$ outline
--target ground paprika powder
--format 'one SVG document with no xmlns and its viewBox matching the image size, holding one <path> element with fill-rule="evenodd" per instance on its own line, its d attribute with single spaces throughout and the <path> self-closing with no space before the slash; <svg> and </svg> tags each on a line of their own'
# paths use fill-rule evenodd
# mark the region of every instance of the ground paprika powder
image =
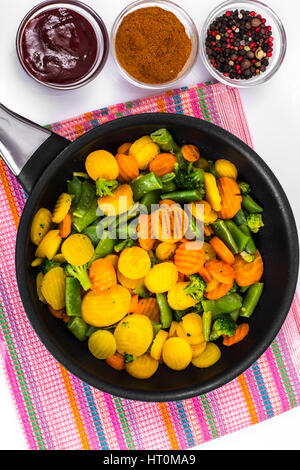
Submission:
<svg viewBox="0 0 300 470">
<path fill-rule="evenodd" d="M 116 56 L 121 66 L 133 77 L 142 82 L 150 84 L 161 84 L 174 80 L 182 70 L 188 60 L 192 50 L 192 43 L 185 30 L 184 26 L 176 16 L 171 12 L 158 7 L 148 7 L 139 9 L 125 16 L 118 29 L 115 40 L 115 48 Z"/>
</svg>

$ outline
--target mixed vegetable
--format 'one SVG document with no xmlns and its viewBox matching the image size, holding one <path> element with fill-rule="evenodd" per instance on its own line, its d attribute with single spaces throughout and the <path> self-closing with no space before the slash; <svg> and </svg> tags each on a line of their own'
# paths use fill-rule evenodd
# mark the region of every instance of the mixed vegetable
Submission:
<svg viewBox="0 0 300 470">
<path fill-rule="evenodd" d="M 227 159 L 219 159 L 214 162 L 201 157 L 199 149 L 194 145 L 179 146 L 167 129 L 159 129 L 150 135 L 144 136 L 132 143 L 126 142 L 119 147 L 115 156 L 106 150 L 90 152 L 85 161 L 85 172 L 74 172 L 52 210 L 41 208 L 34 216 L 31 229 L 31 240 L 37 246 L 32 266 L 39 269 L 36 279 L 37 293 L 40 300 L 47 305 L 51 314 L 65 322 L 70 332 L 80 341 L 85 341 L 92 355 L 118 370 L 125 370 L 133 377 L 143 379 L 151 378 L 162 362 L 174 370 L 183 370 L 190 364 L 200 368 L 210 367 L 218 361 L 221 355 L 220 344 L 230 346 L 243 340 L 249 331 L 249 320 L 261 297 L 263 290 L 263 262 L 253 236 L 264 226 L 261 207 L 252 196 L 250 184 L 239 180 L 236 166 Z"/>
</svg>

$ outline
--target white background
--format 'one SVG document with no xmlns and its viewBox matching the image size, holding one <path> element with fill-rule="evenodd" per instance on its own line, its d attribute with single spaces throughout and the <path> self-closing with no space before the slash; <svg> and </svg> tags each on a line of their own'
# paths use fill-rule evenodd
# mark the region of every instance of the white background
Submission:
<svg viewBox="0 0 300 470">
<path fill-rule="evenodd" d="M 267 84 L 251 89 L 242 90 L 241 95 L 256 151 L 266 161 L 280 181 L 287 194 L 299 226 L 300 214 L 299 181 L 300 171 L 300 123 L 299 118 L 300 98 L 300 78 L 299 32 L 300 2 L 296 0 L 265 0 L 268 5 L 274 9 L 282 20 L 287 32 L 288 46 L 286 58 L 280 70 Z M 14 47 L 17 28 L 26 12 L 37 4 L 37 0 L 1 0 L 0 56 L 0 101 L 15 111 L 41 124 L 54 122 L 105 106 L 154 94 L 129 84 L 121 78 L 110 57 L 102 73 L 89 85 L 78 90 L 66 92 L 53 91 L 36 83 L 25 74 L 18 63 Z M 300 449 L 299 425 L 300 421 L 300 406 L 279 416 L 200 446 L 200 450 L 211 449 Z M 27 449 L 27 444 L 2 370 L 0 370 L 0 450 Z M 87 4 L 94 8 L 103 19 L 109 31 L 116 16 L 131 1 L 127 0 L 85 0 Z M 220 0 L 174 0 L 189 13 L 200 28 L 211 9 L 219 4 Z M 189 85 L 210 79 L 199 58 L 191 72 L 180 85 Z"/>
</svg>

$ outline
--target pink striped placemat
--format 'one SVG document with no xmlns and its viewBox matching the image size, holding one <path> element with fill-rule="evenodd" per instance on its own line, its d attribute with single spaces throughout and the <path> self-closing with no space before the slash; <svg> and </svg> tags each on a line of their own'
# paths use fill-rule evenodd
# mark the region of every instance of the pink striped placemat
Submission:
<svg viewBox="0 0 300 470">
<path fill-rule="evenodd" d="M 139 450 L 188 449 L 205 442 L 263 421 L 300 405 L 300 337 L 299 302 L 296 296 L 281 331 L 265 353 L 244 373 L 234 380 L 220 388 L 201 396 L 179 402 L 159 403 L 134 402 L 109 395 L 93 388 L 72 375 L 59 364 L 46 350 L 31 327 L 22 306 L 17 287 L 14 263 L 14 253 L 17 227 L 27 197 L 20 185 L 1 161 L 0 166 L 0 228 L 0 348 L 4 370 L 16 409 L 29 449 L 64 450 L 135 449 Z M 170 91 L 161 95 L 128 102 L 91 112 L 73 119 L 54 124 L 50 127 L 56 132 L 72 140 L 97 125 L 126 115 L 147 112 L 169 112 L 186 114 L 210 121 L 226 129 L 239 137 L 251 146 L 252 142 L 238 91 L 220 84 L 200 84 Z"/>
</svg>

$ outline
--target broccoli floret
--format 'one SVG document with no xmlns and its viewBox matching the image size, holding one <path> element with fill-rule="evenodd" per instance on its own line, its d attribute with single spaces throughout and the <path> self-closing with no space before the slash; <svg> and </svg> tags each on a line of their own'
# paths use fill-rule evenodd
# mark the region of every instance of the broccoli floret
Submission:
<svg viewBox="0 0 300 470">
<path fill-rule="evenodd" d="M 87 264 L 85 265 L 79 266 L 75 266 L 68 264 L 65 267 L 65 271 L 68 276 L 76 278 L 80 283 L 82 287 L 85 291 L 89 290 L 91 287 L 91 282 L 88 275 L 88 269 Z"/>
<path fill-rule="evenodd" d="M 60 263 L 57 262 L 52 260 L 44 259 L 42 263 L 41 267 L 43 274 L 45 274 L 52 269 L 60 266 Z"/>
<path fill-rule="evenodd" d="M 103 178 L 98 178 L 96 182 L 96 189 L 97 195 L 101 197 L 105 196 L 109 196 L 113 195 L 113 190 L 118 186 L 118 182 L 115 180 L 106 180 Z"/>
<path fill-rule="evenodd" d="M 239 181 L 238 186 L 242 194 L 247 194 L 251 192 L 251 188 L 249 184 L 245 182 L 240 182 Z"/>
<path fill-rule="evenodd" d="M 210 335 L 210 341 L 213 341 L 223 335 L 231 336 L 235 333 L 237 326 L 236 322 L 233 320 L 231 316 L 227 314 L 224 314 L 215 320 Z"/>
<path fill-rule="evenodd" d="M 265 226 L 264 225 L 262 217 L 262 215 L 260 214 L 254 213 L 256 214 L 251 214 L 247 215 L 246 220 L 247 220 L 247 224 L 249 228 L 253 233 L 257 233 L 261 227 Z"/>
<path fill-rule="evenodd" d="M 196 299 L 199 303 L 203 298 L 206 288 L 206 284 L 204 280 L 202 279 L 200 275 L 196 274 L 194 274 L 190 276 L 190 281 L 188 285 L 184 290 L 186 294 L 190 295 L 195 301 Z"/>
<path fill-rule="evenodd" d="M 195 169 L 191 163 L 185 167 L 179 167 L 179 163 L 176 163 L 174 168 L 176 177 L 175 175 L 174 181 L 178 189 L 193 189 L 202 190 L 204 195 L 203 183 L 204 181 L 204 170 L 199 168 Z"/>
</svg>

